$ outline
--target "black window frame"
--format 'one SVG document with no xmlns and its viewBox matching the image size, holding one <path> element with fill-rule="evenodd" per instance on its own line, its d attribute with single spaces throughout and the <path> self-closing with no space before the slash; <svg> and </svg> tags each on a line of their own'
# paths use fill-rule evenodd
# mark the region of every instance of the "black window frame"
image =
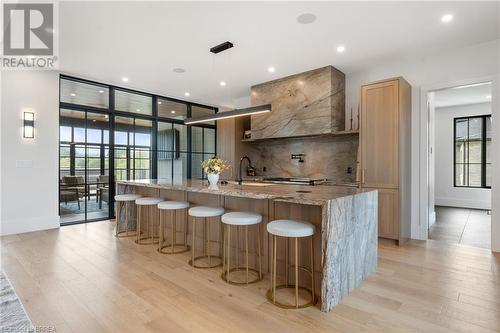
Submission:
<svg viewBox="0 0 500 333">
<path fill-rule="evenodd" d="M 486 146 L 487 140 L 486 126 L 488 118 L 492 119 L 491 118 L 491 114 L 485 114 L 481 115 L 467 116 L 461 117 L 457 117 L 453 118 L 453 186 L 456 188 L 462 188 L 487 189 L 491 189 L 491 184 L 489 187 L 486 183 L 486 167 L 488 163 L 486 163 L 487 145 Z M 457 180 L 456 176 L 457 169 L 457 165 L 460 164 L 469 165 L 478 163 L 470 163 L 469 158 L 467 158 L 467 163 L 457 163 L 456 144 L 457 146 L 457 122 L 460 121 L 467 120 L 469 125 L 470 119 L 481 119 L 481 144 L 481 186 L 471 186 L 469 181 L 467 186 L 461 185 L 457 185 Z M 469 133 L 467 134 L 468 140 L 466 141 L 470 142 Z M 466 168 L 469 170 L 471 168 Z M 466 153 L 469 154 L 469 151 Z"/>
<path fill-rule="evenodd" d="M 158 153 L 157 148 L 158 122 L 185 125 L 187 133 L 186 151 L 187 161 L 187 169 L 186 179 L 192 178 L 191 167 L 192 162 L 191 139 L 191 127 L 209 128 L 214 129 L 215 151 L 215 156 L 217 152 L 217 124 L 200 124 L 186 125 L 183 120 L 158 116 L 158 99 L 185 104 L 187 107 L 187 118 L 191 118 L 191 107 L 194 106 L 205 108 L 213 109 L 215 114 L 219 112 L 218 107 L 178 99 L 114 85 L 80 78 L 64 74 L 59 74 L 59 121 L 61 118 L 61 109 L 103 114 L 109 116 L 108 121 L 109 141 L 106 146 L 109 148 L 108 155 L 108 165 L 109 187 L 109 212 L 108 217 L 89 220 L 86 215 L 84 220 L 75 222 L 61 223 L 61 225 L 65 225 L 98 221 L 114 218 L 114 209 L 115 181 L 114 177 L 115 147 L 114 139 L 115 127 L 115 117 L 118 116 L 152 121 L 151 136 L 150 159 L 150 179 L 156 179 L 158 174 L 157 166 L 157 162 Z M 61 81 L 68 80 L 92 85 L 108 89 L 108 108 L 69 103 L 61 101 Z M 152 103 L 152 115 L 116 110 L 115 109 L 115 92 L 117 90 L 151 97 Z M 61 169 L 60 138 L 59 137 L 58 162 L 58 173 Z M 70 161 L 73 165 L 73 173 L 74 171 L 74 162 L 71 162 L 71 156 Z M 204 173 L 201 179 L 206 179 Z M 127 152 L 127 156 L 131 153 Z"/>
</svg>

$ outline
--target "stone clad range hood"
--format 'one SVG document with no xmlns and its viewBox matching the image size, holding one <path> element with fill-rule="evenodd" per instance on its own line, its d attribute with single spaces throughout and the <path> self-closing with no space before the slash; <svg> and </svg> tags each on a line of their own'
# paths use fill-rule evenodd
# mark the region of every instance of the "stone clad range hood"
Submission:
<svg viewBox="0 0 500 333">
<path fill-rule="evenodd" d="M 251 116 L 251 140 L 310 136 L 334 134 L 345 130 L 345 74 L 331 66 L 317 69 L 256 85 L 251 87 L 251 106 L 266 104 L 272 104 L 272 112 L 265 114 Z"/>
</svg>

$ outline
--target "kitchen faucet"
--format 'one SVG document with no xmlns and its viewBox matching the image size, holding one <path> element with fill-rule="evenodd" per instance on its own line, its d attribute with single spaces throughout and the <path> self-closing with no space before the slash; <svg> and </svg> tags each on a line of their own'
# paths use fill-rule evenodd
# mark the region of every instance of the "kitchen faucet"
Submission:
<svg viewBox="0 0 500 333">
<path fill-rule="evenodd" d="M 242 183 L 242 163 L 245 158 L 248 162 L 248 167 L 253 169 L 251 161 L 249 157 L 245 155 L 240 159 L 239 166 L 239 170 L 238 179 L 236 179 L 236 181 L 240 186 Z"/>
</svg>

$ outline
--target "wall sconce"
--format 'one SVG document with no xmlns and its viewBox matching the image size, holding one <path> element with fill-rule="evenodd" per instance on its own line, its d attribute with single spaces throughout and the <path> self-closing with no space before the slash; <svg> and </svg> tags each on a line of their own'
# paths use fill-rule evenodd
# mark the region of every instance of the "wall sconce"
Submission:
<svg viewBox="0 0 500 333">
<path fill-rule="evenodd" d="M 34 113 L 32 112 L 24 112 L 23 121 L 23 137 L 26 138 L 34 138 Z"/>
</svg>

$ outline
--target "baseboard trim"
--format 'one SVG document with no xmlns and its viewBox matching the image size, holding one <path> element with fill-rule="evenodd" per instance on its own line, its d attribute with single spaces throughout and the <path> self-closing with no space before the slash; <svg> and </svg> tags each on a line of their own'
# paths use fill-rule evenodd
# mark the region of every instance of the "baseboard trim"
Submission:
<svg viewBox="0 0 500 333">
<path fill-rule="evenodd" d="M 491 209 L 491 202 L 482 201 L 451 198 L 435 197 L 435 205 L 440 206 L 445 206 L 462 208 L 481 209 L 487 210 Z"/>
<path fill-rule="evenodd" d="M 24 233 L 36 231 L 52 229 L 60 227 L 60 220 L 59 216 L 49 216 L 45 217 L 27 218 L 4 220 L 0 221 L 0 236 Z"/>
<path fill-rule="evenodd" d="M 435 224 L 436 220 L 436 212 L 434 211 L 430 213 L 429 218 L 429 228 L 433 225 Z"/>
</svg>

